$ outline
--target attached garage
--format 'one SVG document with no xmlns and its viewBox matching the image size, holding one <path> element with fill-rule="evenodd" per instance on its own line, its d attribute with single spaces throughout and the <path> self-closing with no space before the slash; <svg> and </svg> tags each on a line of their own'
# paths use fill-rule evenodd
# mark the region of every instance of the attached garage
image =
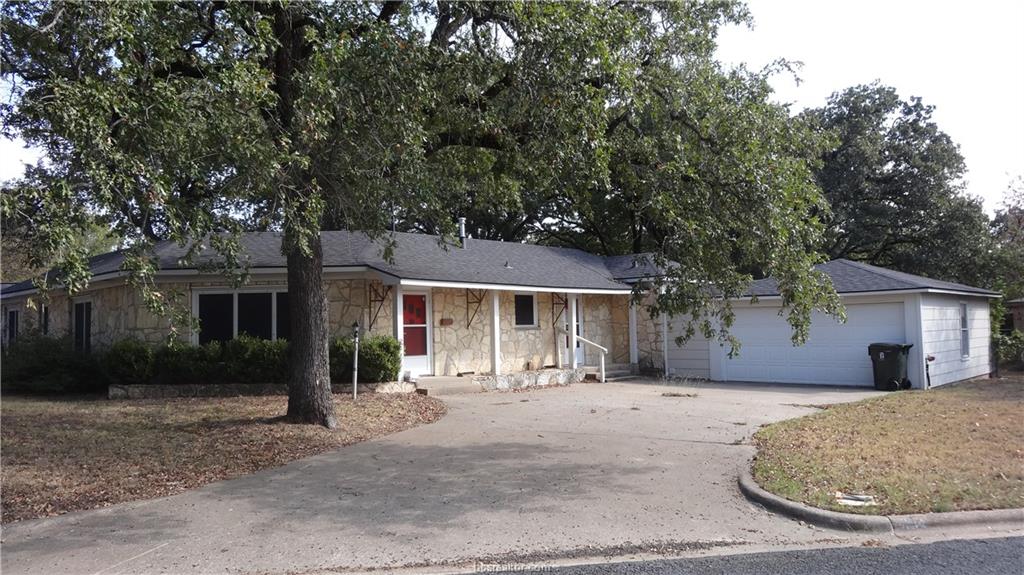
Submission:
<svg viewBox="0 0 1024 575">
<path fill-rule="evenodd" d="M 739 353 L 735 358 L 721 357 L 721 380 L 729 381 L 778 382 L 869 386 L 873 384 L 872 367 L 867 352 L 869 344 L 876 342 L 907 342 L 904 320 L 904 302 L 885 302 L 881 303 L 846 303 L 847 322 L 843 324 L 824 314 L 814 314 L 808 341 L 802 346 L 793 346 L 791 340 L 791 327 L 780 314 L 777 306 L 755 306 L 737 309 L 733 332 L 742 344 Z"/>
<path fill-rule="evenodd" d="M 930 374 L 932 387 L 989 373 L 989 300 L 999 294 L 977 288 L 905 274 L 846 260 L 837 260 L 819 267 L 831 277 L 846 309 L 847 321 L 843 324 L 820 312 L 813 315 L 809 338 L 804 345 L 794 346 L 791 341 L 792 330 L 782 314 L 776 282 L 770 279 L 756 281 L 751 291 L 760 299 L 755 305 L 742 300 L 734 304 L 735 320 L 730 332 L 741 342 L 739 353 L 730 359 L 727 347 L 696 336 L 681 346 L 675 344 L 675 337 L 683 333 L 685 322 L 667 321 L 666 371 L 670 376 L 702 378 L 721 381 L 867 386 L 873 385 L 872 364 L 867 352 L 869 344 L 877 342 L 912 343 L 907 374 L 915 388 L 927 387 Z M 933 357 L 926 375 L 925 359 Z"/>
</svg>

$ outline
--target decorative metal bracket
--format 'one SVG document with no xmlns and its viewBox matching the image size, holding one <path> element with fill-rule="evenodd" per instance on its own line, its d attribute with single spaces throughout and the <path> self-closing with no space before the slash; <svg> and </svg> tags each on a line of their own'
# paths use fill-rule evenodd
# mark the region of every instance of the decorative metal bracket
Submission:
<svg viewBox="0 0 1024 575">
<path fill-rule="evenodd" d="M 568 298 L 564 294 L 552 293 L 552 326 L 558 326 L 558 321 L 567 310 L 568 306 Z"/>
<path fill-rule="evenodd" d="M 379 290 L 376 283 L 368 283 L 369 289 L 368 294 L 371 311 L 367 332 L 372 329 L 384 305 L 388 300 L 393 287 L 389 285 L 381 285 Z"/>
<path fill-rule="evenodd" d="M 468 288 L 466 290 L 466 304 L 467 308 L 466 312 L 467 316 L 467 328 L 471 327 L 473 321 L 478 314 L 481 305 L 485 297 L 486 290 L 480 289 L 476 290 Z"/>
</svg>

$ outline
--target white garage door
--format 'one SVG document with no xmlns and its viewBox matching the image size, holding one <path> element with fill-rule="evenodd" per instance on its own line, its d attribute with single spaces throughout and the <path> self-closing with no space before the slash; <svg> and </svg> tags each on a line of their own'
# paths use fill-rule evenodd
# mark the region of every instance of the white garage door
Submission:
<svg viewBox="0 0 1024 575">
<path fill-rule="evenodd" d="M 756 307 L 736 309 L 736 320 L 731 332 L 742 342 L 739 356 L 730 360 L 727 356 L 722 358 L 722 379 L 729 381 L 776 382 L 838 385 L 872 385 L 873 379 L 871 361 L 867 353 L 868 345 L 875 342 L 905 342 L 904 307 L 902 303 L 846 304 L 847 323 L 841 324 L 825 314 L 814 314 L 809 339 L 803 346 L 794 347 L 791 342 L 791 328 L 783 317 L 778 316 L 778 308 Z"/>
</svg>

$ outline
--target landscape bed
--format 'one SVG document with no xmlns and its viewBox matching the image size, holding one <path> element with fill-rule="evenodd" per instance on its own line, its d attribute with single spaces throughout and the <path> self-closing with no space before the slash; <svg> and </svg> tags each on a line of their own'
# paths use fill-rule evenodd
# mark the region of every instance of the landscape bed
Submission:
<svg viewBox="0 0 1024 575">
<path fill-rule="evenodd" d="M 821 508 L 850 513 L 899 514 L 1024 507 L 1024 374 L 1015 372 L 998 379 L 979 379 L 925 391 L 904 391 L 849 404 L 829 406 L 823 412 L 770 425 L 757 432 L 754 438 L 758 450 L 752 471 L 760 487 L 785 498 Z M 862 507 L 840 505 L 836 500 L 836 492 L 872 496 L 876 504 Z"/>
<path fill-rule="evenodd" d="M 338 429 L 282 423 L 279 418 L 286 410 L 286 397 L 190 398 L 113 402 L 98 398 L 70 398 L 4 397 L 0 412 L 3 420 L 0 459 L 2 470 L 2 519 L 3 523 L 107 506 L 115 503 L 166 496 L 215 481 L 243 475 L 322 452 L 436 421 L 446 413 L 443 402 L 418 394 L 366 394 L 354 402 L 347 396 L 334 396 Z"/>
</svg>

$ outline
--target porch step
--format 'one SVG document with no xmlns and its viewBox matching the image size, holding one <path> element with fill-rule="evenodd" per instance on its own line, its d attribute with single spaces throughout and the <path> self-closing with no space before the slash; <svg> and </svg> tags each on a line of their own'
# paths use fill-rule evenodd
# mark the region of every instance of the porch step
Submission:
<svg viewBox="0 0 1024 575">
<path fill-rule="evenodd" d="M 631 371 L 629 364 L 623 364 L 606 364 L 605 375 L 605 382 L 619 381 L 633 378 L 634 376 Z M 586 379 L 591 380 L 597 380 L 599 376 L 600 366 L 583 366 L 586 374 Z"/>
<path fill-rule="evenodd" d="M 605 368 L 606 374 L 615 371 L 623 371 L 628 373 L 631 371 L 631 367 L 629 363 L 606 363 Z M 599 365 L 585 365 L 582 366 L 586 373 L 597 373 L 600 369 Z"/>
</svg>

